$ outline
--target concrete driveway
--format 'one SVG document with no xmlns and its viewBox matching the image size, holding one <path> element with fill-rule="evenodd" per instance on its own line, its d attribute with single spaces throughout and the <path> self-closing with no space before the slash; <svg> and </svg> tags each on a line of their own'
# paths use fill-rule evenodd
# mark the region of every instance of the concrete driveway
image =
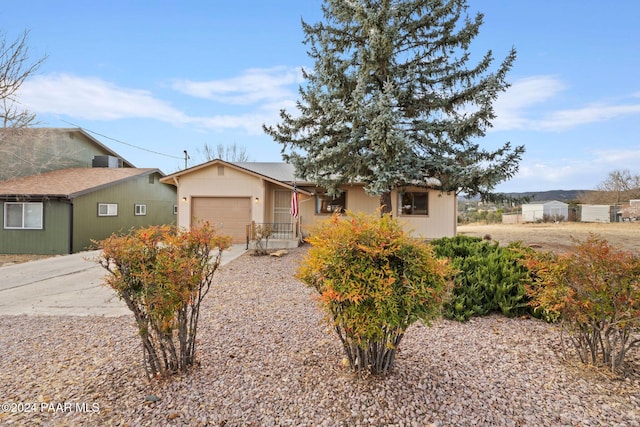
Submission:
<svg viewBox="0 0 640 427">
<path fill-rule="evenodd" d="M 100 251 L 92 251 L 37 260 L 24 263 L 0 267 L 0 315 L 75 315 L 118 316 L 131 314 L 125 303 L 120 300 L 112 289 L 102 285 L 107 272 L 95 262 Z M 223 253 L 222 266 L 245 252 L 245 245 L 234 245 Z"/>
</svg>

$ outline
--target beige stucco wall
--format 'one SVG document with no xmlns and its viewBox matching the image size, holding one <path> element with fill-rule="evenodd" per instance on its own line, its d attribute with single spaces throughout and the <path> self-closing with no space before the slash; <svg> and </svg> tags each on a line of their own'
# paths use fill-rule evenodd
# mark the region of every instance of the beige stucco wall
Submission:
<svg viewBox="0 0 640 427">
<path fill-rule="evenodd" d="M 429 239 L 455 236 L 456 232 L 457 212 L 457 197 L 452 193 L 442 193 L 436 190 L 429 190 L 428 202 L 429 206 L 429 215 L 400 215 L 398 208 L 398 195 L 396 191 L 392 192 L 392 201 L 393 215 L 400 220 L 408 231 L 415 237 Z M 342 188 L 347 194 L 346 204 L 348 210 L 359 211 L 370 213 L 375 213 L 380 201 L 379 196 L 369 196 L 364 190 L 364 186 L 347 186 Z M 318 221 L 326 219 L 329 215 L 315 213 L 315 196 L 300 196 L 301 225 L 304 233 L 308 233 L 310 227 Z"/>
<path fill-rule="evenodd" d="M 264 210 L 267 202 L 262 179 L 236 170 L 230 167 L 224 166 L 224 175 L 219 175 L 218 164 L 210 167 L 203 168 L 175 178 L 178 182 L 177 185 L 178 215 L 177 222 L 179 227 L 189 228 L 191 223 L 191 197 L 250 197 L 252 201 L 251 217 L 253 221 L 263 222 Z"/>
<path fill-rule="evenodd" d="M 251 219 L 257 223 L 273 222 L 273 190 L 285 188 L 247 172 L 224 166 L 224 175 L 219 175 L 218 165 L 214 164 L 174 178 L 177 182 L 178 215 L 177 220 L 178 226 L 188 228 L 191 222 L 191 197 L 250 197 L 252 201 Z M 428 239 L 456 235 L 457 207 L 456 196 L 451 193 L 442 193 L 436 190 L 428 190 L 429 215 L 419 216 L 399 215 L 398 206 L 398 193 L 394 191 L 392 195 L 393 215 L 400 219 L 413 236 Z M 365 212 L 373 214 L 379 206 L 379 196 L 369 196 L 362 185 L 349 185 L 341 188 L 347 192 L 346 201 L 348 210 Z M 304 233 L 308 233 L 309 227 L 321 220 L 329 218 L 328 214 L 316 214 L 316 196 L 299 193 L 300 224 Z"/>
<path fill-rule="evenodd" d="M 401 215 L 398 206 L 398 194 L 394 191 L 392 195 L 394 214 L 399 220 L 405 224 L 405 229 L 412 231 L 412 236 L 427 239 L 431 239 L 445 237 L 454 237 L 457 231 L 457 198 L 454 193 L 445 193 L 435 190 L 429 190 L 428 201 L 428 215 Z"/>
</svg>

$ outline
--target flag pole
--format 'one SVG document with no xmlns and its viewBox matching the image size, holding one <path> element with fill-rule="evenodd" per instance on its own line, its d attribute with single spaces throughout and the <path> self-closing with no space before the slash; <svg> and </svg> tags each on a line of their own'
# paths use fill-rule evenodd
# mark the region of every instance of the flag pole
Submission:
<svg viewBox="0 0 640 427">
<path fill-rule="evenodd" d="M 300 222 L 299 209 L 299 203 L 298 199 L 296 179 L 294 174 L 292 197 L 291 200 L 291 207 L 290 214 L 294 219 L 293 224 L 294 222 L 294 233 L 297 240 L 299 240 L 299 226 Z"/>
</svg>

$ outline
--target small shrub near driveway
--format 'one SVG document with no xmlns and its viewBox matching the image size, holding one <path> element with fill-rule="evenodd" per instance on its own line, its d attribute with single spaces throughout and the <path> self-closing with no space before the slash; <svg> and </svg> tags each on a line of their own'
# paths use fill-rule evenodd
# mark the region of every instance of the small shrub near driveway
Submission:
<svg viewBox="0 0 640 427">
<path fill-rule="evenodd" d="M 211 226 L 206 225 L 186 231 L 180 231 L 171 226 L 154 226 L 133 231 L 125 235 L 114 235 L 97 243 L 102 252 L 98 263 L 110 273 L 106 279 L 106 284 L 113 288 L 134 314 L 142 343 L 147 377 L 164 376 L 177 372 L 184 372 L 194 364 L 197 327 L 201 302 L 209 290 L 214 273 L 218 268 L 222 252 L 230 246 L 231 238 L 217 234 Z"/>
<path fill-rule="evenodd" d="M 393 366 L 397 349 L 409 326 L 419 319 L 427 323 L 440 314 L 442 303 L 449 286 L 445 278 L 448 273 L 446 263 L 435 258 L 432 247 L 407 236 L 398 221 L 387 215 L 380 216 L 349 212 L 346 217 L 337 214 L 313 227 L 308 241 L 312 246 L 298 270 L 297 277 L 319 292 L 321 305 L 341 341 L 351 367 L 359 373 L 364 371 L 381 375 L 387 374 Z"/>
<path fill-rule="evenodd" d="M 533 308 L 548 317 L 557 317 L 562 321 L 563 332 L 568 334 L 569 340 L 582 362 L 597 365 L 604 364 L 616 372 L 623 365 L 626 354 L 632 349 L 640 347 L 640 259 L 631 253 L 617 250 L 610 246 L 608 242 L 592 235 L 586 241 L 576 243 L 573 253 L 561 255 L 530 252 L 526 262 L 534 278 L 529 288 Z"/>
</svg>

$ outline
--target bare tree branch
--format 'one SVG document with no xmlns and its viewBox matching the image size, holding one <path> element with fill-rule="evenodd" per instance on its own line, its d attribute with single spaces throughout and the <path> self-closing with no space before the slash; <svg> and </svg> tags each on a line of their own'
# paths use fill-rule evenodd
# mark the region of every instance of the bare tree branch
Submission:
<svg viewBox="0 0 640 427">
<path fill-rule="evenodd" d="M 12 42 L 7 42 L 5 32 L 0 32 L 0 101 L 0 118 L 2 122 L 2 127 L 7 128 L 27 127 L 35 124 L 35 114 L 23 108 L 18 100 L 18 93 L 24 82 L 37 71 L 47 58 L 47 54 L 34 61 L 31 61 L 28 43 L 29 30 L 25 32 Z"/>
</svg>

